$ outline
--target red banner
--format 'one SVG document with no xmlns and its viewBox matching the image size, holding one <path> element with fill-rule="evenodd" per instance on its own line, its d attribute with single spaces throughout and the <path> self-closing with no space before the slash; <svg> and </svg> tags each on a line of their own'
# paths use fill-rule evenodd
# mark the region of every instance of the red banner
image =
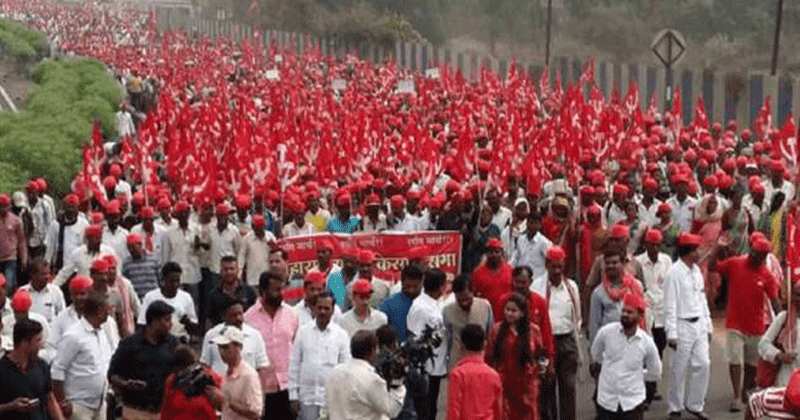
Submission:
<svg viewBox="0 0 800 420">
<path fill-rule="evenodd" d="M 370 250 L 376 253 L 374 276 L 394 283 L 400 279 L 400 272 L 409 262 L 410 258 L 421 258 L 426 260 L 428 267 L 436 268 L 454 277 L 459 272 L 461 261 L 461 236 L 458 232 L 448 231 L 437 231 L 433 232 L 398 233 L 390 232 L 385 233 L 343 234 L 326 234 L 289 238 L 281 241 L 282 247 L 288 254 L 289 269 L 291 277 L 303 276 L 307 271 L 317 267 L 317 249 L 325 239 L 333 245 L 333 261 L 341 266 L 341 250 L 350 247 Z"/>
</svg>

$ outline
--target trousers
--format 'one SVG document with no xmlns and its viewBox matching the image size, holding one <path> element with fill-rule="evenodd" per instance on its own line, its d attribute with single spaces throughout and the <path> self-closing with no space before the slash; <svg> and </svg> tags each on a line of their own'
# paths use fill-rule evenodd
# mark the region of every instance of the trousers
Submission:
<svg viewBox="0 0 800 420">
<path fill-rule="evenodd" d="M 543 384 L 540 391 L 540 398 L 541 416 L 543 420 L 576 420 L 576 384 L 579 359 L 577 344 L 573 333 L 554 336 L 556 349 L 555 373 L 556 377 L 554 382 L 549 384 Z"/>
<path fill-rule="evenodd" d="M 710 361 L 708 335 L 705 325 L 701 320 L 695 322 L 679 319 L 677 323 L 677 347 L 671 358 L 669 377 L 669 390 L 668 403 L 670 412 L 677 412 L 685 409 L 696 412 L 702 412 L 708 387 L 710 370 Z"/>
<path fill-rule="evenodd" d="M 73 411 L 72 415 L 71 420 L 106 420 L 107 408 L 106 402 L 104 400 L 101 406 L 97 409 L 93 409 L 85 406 L 78 403 L 73 403 L 72 406 Z"/>
</svg>

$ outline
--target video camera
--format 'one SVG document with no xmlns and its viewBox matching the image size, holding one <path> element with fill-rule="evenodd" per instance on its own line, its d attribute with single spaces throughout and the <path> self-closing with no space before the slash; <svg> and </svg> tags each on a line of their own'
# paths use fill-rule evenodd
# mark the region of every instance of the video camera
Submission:
<svg viewBox="0 0 800 420">
<path fill-rule="evenodd" d="M 174 384 L 176 388 L 181 389 L 186 398 L 190 398 L 201 395 L 205 392 L 207 386 L 214 386 L 215 384 L 213 380 L 202 365 L 196 363 L 177 373 Z"/>
<path fill-rule="evenodd" d="M 398 350 L 387 355 L 378 362 L 376 366 L 377 373 L 391 386 L 392 383 L 403 380 L 407 374 L 407 368 L 411 368 L 422 374 L 426 373 L 426 362 L 434 359 L 434 349 L 438 348 L 442 343 L 442 337 L 434 332 L 433 328 L 428 325 L 419 338 L 415 338 L 414 333 L 408 332 L 408 338 L 401 346 Z"/>
</svg>

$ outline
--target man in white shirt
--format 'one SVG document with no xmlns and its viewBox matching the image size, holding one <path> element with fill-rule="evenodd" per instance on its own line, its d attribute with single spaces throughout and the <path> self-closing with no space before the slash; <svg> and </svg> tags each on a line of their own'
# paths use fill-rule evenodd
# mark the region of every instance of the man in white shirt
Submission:
<svg viewBox="0 0 800 420">
<path fill-rule="evenodd" d="M 219 275 L 221 272 L 220 262 L 223 257 L 229 255 L 238 255 L 241 237 L 237 228 L 229 223 L 229 210 L 227 204 L 223 203 L 216 206 L 216 216 L 217 220 L 216 227 L 209 229 L 208 233 L 209 249 L 210 254 L 209 259 L 209 268 L 212 273 Z"/>
<path fill-rule="evenodd" d="M 149 307 L 153 302 L 162 301 L 170 305 L 174 310 L 172 314 L 172 326 L 170 333 L 181 341 L 188 343 L 190 335 L 195 335 L 199 332 L 198 321 L 193 300 L 189 293 L 179 289 L 182 271 L 181 267 L 176 262 L 167 262 L 161 269 L 161 286 L 146 293 L 142 302 L 137 323 L 142 326 L 146 325 L 145 315 Z"/>
<path fill-rule="evenodd" d="M 35 257 L 44 256 L 45 246 L 45 240 L 49 226 L 55 218 L 55 214 L 51 213 L 45 201 L 40 199 L 38 195 L 38 183 L 34 180 L 30 180 L 26 187 L 26 193 L 33 225 L 31 234 L 28 240 L 28 246 L 31 257 Z"/>
<path fill-rule="evenodd" d="M 302 325 L 299 329 L 291 351 L 289 370 L 288 387 L 291 411 L 301 420 L 318 420 L 321 408 L 325 403 L 325 380 L 332 369 L 337 365 L 347 362 L 350 358 L 349 339 L 347 334 L 341 327 L 330 321 L 333 315 L 334 301 L 333 296 L 325 292 L 316 297 L 315 309 L 316 317 L 314 322 Z"/>
<path fill-rule="evenodd" d="M 534 210 L 529 213 L 526 232 L 517 238 L 514 256 L 509 259 L 512 266 L 527 266 L 532 270 L 533 278 L 537 278 L 546 273 L 545 262 L 545 256 L 546 252 L 552 245 L 551 241 L 544 236 L 541 232 L 541 214 Z"/>
<path fill-rule="evenodd" d="M 629 187 L 624 184 L 618 183 L 614 185 L 612 192 L 612 201 L 608 204 L 606 216 L 606 226 L 612 226 L 626 219 L 625 209 L 630 191 Z"/>
<path fill-rule="evenodd" d="M 304 299 L 297 303 L 294 307 L 300 326 L 313 321 L 315 317 L 315 301 L 318 296 L 325 292 L 325 278 L 322 273 L 316 270 L 312 270 L 306 273 L 304 284 L 305 294 Z M 337 323 L 342 315 L 341 310 L 337 304 L 333 311 L 333 322 Z"/>
<path fill-rule="evenodd" d="M 424 278 L 424 292 L 414 299 L 407 315 L 407 331 L 414 336 L 406 336 L 407 340 L 415 340 L 421 338 L 427 329 L 431 329 L 434 335 L 444 340 L 445 332 L 442 309 L 439 305 L 437 300 L 444 293 L 446 282 L 446 275 L 441 271 L 433 269 L 426 272 Z M 441 344 L 433 350 L 433 359 L 426 363 L 425 370 L 429 377 L 428 396 L 414 397 L 414 407 L 420 418 L 429 419 L 436 419 L 437 401 L 441 383 L 447 372 L 447 347 Z"/>
<path fill-rule="evenodd" d="M 272 233 L 266 231 L 266 219 L 260 215 L 252 215 L 252 231 L 242 241 L 242 245 L 239 251 L 238 258 L 239 266 L 244 268 L 247 285 L 257 288 L 260 275 L 269 269 L 268 264 L 269 254 L 271 247 L 275 244 L 276 238 Z"/>
<path fill-rule="evenodd" d="M 2 321 L 3 328 L 2 333 L 2 343 L 8 351 L 13 350 L 13 335 L 14 325 L 21 320 L 28 319 L 38 322 L 42 325 L 42 337 L 43 343 L 46 343 L 49 335 L 49 324 L 44 316 L 34 312 L 30 311 L 32 304 L 31 298 L 27 291 L 21 290 L 17 290 L 12 297 L 10 305 L 13 313 L 5 315 Z M 39 352 L 39 357 L 43 359 L 47 364 L 51 362 L 50 354 L 43 344 Z"/>
<path fill-rule="evenodd" d="M 352 338 L 356 332 L 360 330 L 369 330 L 374 331 L 388 322 L 387 316 L 382 312 L 371 307 L 370 303 L 370 299 L 373 292 L 371 282 L 364 280 L 358 280 L 353 282 L 352 291 L 352 299 L 354 306 L 343 314 L 337 322 L 348 334 Z"/>
<path fill-rule="evenodd" d="M 102 227 L 99 225 L 89 225 L 85 230 L 86 244 L 78 247 L 71 252 L 68 256 L 65 253 L 64 262 L 64 266 L 59 270 L 52 283 L 59 287 L 63 286 L 67 279 L 74 274 L 86 276 L 90 274 L 91 265 L 93 261 L 106 255 L 114 255 L 114 250 L 102 243 Z"/>
<path fill-rule="evenodd" d="M 352 303 L 352 290 L 355 280 L 363 280 L 369 282 L 372 287 L 372 292 L 369 303 L 372 308 L 378 308 L 382 305 L 383 301 L 391 295 L 392 286 L 385 280 L 372 276 L 375 269 L 376 257 L 374 252 L 370 250 L 359 250 L 358 255 L 359 270 L 357 276 L 350 282 L 346 286 L 346 296 L 345 307 L 349 307 Z"/>
<path fill-rule="evenodd" d="M 645 234 L 644 240 L 645 252 L 635 257 L 641 265 L 644 278 L 642 279 L 644 286 L 645 296 L 649 309 L 646 315 L 646 327 L 651 330 L 654 341 L 659 351 L 659 355 L 663 357 L 663 352 L 666 345 L 666 334 L 664 328 L 664 283 L 667 273 L 673 264 L 670 256 L 660 251 L 660 247 L 663 241 L 663 236 L 658 229 L 649 229 Z"/>
<path fill-rule="evenodd" d="M 492 223 L 494 224 L 502 231 L 507 225 L 512 216 L 512 211 L 506 207 L 501 205 L 501 198 L 497 188 L 490 188 L 487 192 L 485 198 L 492 212 Z"/>
<path fill-rule="evenodd" d="M 83 244 L 85 230 L 89 225 L 88 221 L 84 218 L 79 216 L 78 206 L 80 201 L 77 196 L 73 194 L 69 194 L 65 198 L 63 203 L 64 207 L 62 216 L 60 218 L 53 220 L 48 228 L 45 240 L 45 258 L 50 264 L 51 270 L 58 270 L 64 266 L 67 259 L 71 256 L 73 252 Z M 88 267 L 87 271 L 84 275 L 88 274 Z"/>
<path fill-rule="evenodd" d="M 181 285 L 191 296 L 198 311 L 199 299 L 199 283 L 201 279 L 200 267 L 198 257 L 194 247 L 195 239 L 198 235 L 198 228 L 196 224 L 189 220 L 189 205 L 185 200 L 179 200 L 172 209 L 178 222 L 174 226 L 165 231 L 161 237 L 161 251 L 159 264 L 163 266 L 166 262 L 171 261 L 178 263 L 182 270 Z"/>
<path fill-rule="evenodd" d="M 30 262 L 28 266 L 28 270 L 29 284 L 20 287 L 21 290 L 26 290 L 30 295 L 33 302 L 32 310 L 46 318 L 48 323 L 52 323 L 56 316 L 66 308 L 65 301 L 63 293 L 60 288 L 48 282 L 49 274 L 49 267 L 47 261 L 41 258 L 37 258 Z"/>
<path fill-rule="evenodd" d="M 357 332 L 350 341 L 351 360 L 334 368 L 327 378 L 326 383 L 326 391 L 325 406 L 329 420 L 350 420 L 354 419 L 375 420 L 397 417 L 403 406 L 406 390 L 402 383 L 386 385 L 386 381 L 377 374 L 372 364 L 378 350 L 378 341 L 373 331 L 362 331 Z"/>
<path fill-rule="evenodd" d="M 398 194 L 391 197 L 390 201 L 391 209 L 391 215 L 387 219 L 388 230 L 403 232 L 412 232 L 418 230 L 417 219 L 406 212 L 405 208 L 406 204 L 405 199 L 402 195 Z"/>
<path fill-rule="evenodd" d="M 318 233 L 314 225 L 306 221 L 306 207 L 304 203 L 300 202 L 294 202 L 289 204 L 288 208 L 292 214 L 292 221 L 284 226 L 282 232 L 284 238 L 287 238 L 312 235 Z"/>
<path fill-rule="evenodd" d="M 785 196 L 783 206 L 786 207 L 794 199 L 795 193 L 794 185 L 784 179 L 785 168 L 782 160 L 775 160 L 769 163 L 770 169 L 770 180 L 765 183 L 765 203 L 771 203 L 774 195 L 778 192 L 783 192 Z"/>
<path fill-rule="evenodd" d="M 749 213 L 753 221 L 756 222 L 760 219 L 762 214 L 768 210 L 768 203 L 765 199 L 766 191 L 764 185 L 756 179 L 757 182 L 751 182 L 749 186 L 749 192 L 743 199 L 742 205 Z"/>
<path fill-rule="evenodd" d="M 372 193 L 366 197 L 365 204 L 365 216 L 362 220 L 362 232 L 379 232 L 387 229 L 387 220 L 386 215 L 380 210 L 380 199 L 377 194 Z"/>
<path fill-rule="evenodd" d="M 591 346 L 593 377 L 599 372 L 597 398 L 598 420 L 617 420 L 642 419 L 644 408 L 651 401 L 652 395 L 646 392 L 645 381 L 656 381 L 661 375 L 662 365 L 655 345 L 651 337 L 638 327 L 641 319 L 644 315 L 646 303 L 639 295 L 629 294 L 625 296 L 620 321 L 608 324 L 600 329 Z"/>
<path fill-rule="evenodd" d="M 106 297 L 98 293 L 91 293 L 84 303 L 83 317 L 79 322 L 68 329 L 58 344 L 58 349 L 51 368 L 54 394 L 67 415 L 76 420 L 106 420 L 106 395 L 108 388 L 107 374 L 113 350 L 108 338 L 101 328 L 108 317 L 108 303 Z"/>
<path fill-rule="evenodd" d="M 580 342 L 578 336 L 581 326 L 580 296 L 576 283 L 572 280 L 565 277 L 564 272 L 566 261 L 566 252 L 560 247 L 554 246 L 547 250 L 546 259 L 547 273 L 532 282 L 530 289 L 544 297 L 548 303 L 550 322 L 554 340 L 556 355 L 554 368 L 556 376 L 554 386 L 543 386 L 541 400 L 547 411 L 553 414 L 555 418 L 567 420 L 574 420 L 576 412 L 576 387 L 577 371 L 581 361 L 578 346 Z M 556 415 L 556 388 L 557 384 L 559 405 L 558 410 L 559 415 Z"/>
<path fill-rule="evenodd" d="M 665 202 L 670 205 L 672 209 L 672 221 L 677 224 L 681 232 L 688 232 L 691 230 L 693 217 L 696 204 L 696 200 L 688 195 L 688 188 L 689 180 L 687 176 L 682 174 L 678 174 L 674 178 L 676 193 Z"/>
<path fill-rule="evenodd" d="M 154 255 L 157 259 L 161 251 L 161 236 L 165 230 L 162 226 L 155 224 L 156 212 L 151 206 L 146 206 L 141 209 L 140 214 L 142 222 L 134 226 L 130 230 L 131 234 L 136 234 L 141 235 L 143 243 L 143 248 L 147 254 Z"/>
<path fill-rule="evenodd" d="M 218 347 L 213 341 L 218 337 L 224 335 L 226 328 L 238 328 L 243 338 L 241 356 L 245 362 L 258 372 L 262 386 L 262 390 L 265 390 L 266 381 L 272 373 L 270 369 L 271 363 L 266 353 L 264 339 L 256 329 L 244 323 L 244 302 L 238 299 L 231 298 L 226 302 L 225 315 L 225 322 L 215 326 L 206 333 L 202 343 L 200 361 L 222 376 L 226 371 L 226 365 L 219 352 Z"/>
<path fill-rule="evenodd" d="M 131 115 L 127 109 L 127 105 L 124 101 L 120 103 L 120 109 L 115 114 L 115 119 L 119 135 L 121 139 L 123 139 L 128 136 L 133 137 L 136 132 L 136 128 Z"/>
<path fill-rule="evenodd" d="M 122 219 L 122 215 L 120 203 L 116 200 L 112 200 L 105 206 L 105 216 L 106 226 L 103 231 L 102 238 L 102 243 L 112 249 L 117 257 L 122 261 L 129 256 L 126 239 L 129 231 L 120 225 Z"/>
<path fill-rule="evenodd" d="M 697 249 L 702 241 L 698 235 L 683 233 L 678 236 L 677 252 L 679 257 L 666 274 L 664 289 L 664 318 L 667 343 L 674 351 L 671 361 L 669 380 L 670 385 L 668 399 L 670 419 L 679 419 L 684 408 L 700 420 L 709 419 L 703 412 L 705 398 L 708 388 L 710 369 L 710 360 L 709 345 L 713 328 L 705 292 L 705 283 L 698 264 L 699 256 Z M 688 373 L 688 392 L 684 391 Z"/>
<path fill-rule="evenodd" d="M 656 198 L 659 186 L 657 181 L 651 177 L 647 177 L 642 182 L 643 186 L 642 189 L 643 193 L 641 197 L 638 201 L 638 214 L 643 223 L 647 226 L 654 226 L 658 224 L 659 219 L 656 215 L 659 207 L 662 201 Z"/>
</svg>

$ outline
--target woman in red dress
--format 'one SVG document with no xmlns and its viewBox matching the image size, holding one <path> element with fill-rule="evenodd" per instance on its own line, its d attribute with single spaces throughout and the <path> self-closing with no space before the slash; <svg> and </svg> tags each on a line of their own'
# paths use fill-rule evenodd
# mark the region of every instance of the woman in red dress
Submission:
<svg viewBox="0 0 800 420">
<path fill-rule="evenodd" d="M 513 293 L 507 298 L 504 308 L 504 319 L 493 326 L 486 349 L 486 362 L 500 374 L 503 386 L 503 411 L 505 420 L 539 420 L 539 394 L 540 374 L 544 369 L 538 361 L 545 353 L 539 328 L 528 319 L 528 299 L 517 293 Z"/>
<path fill-rule="evenodd" d="M 222 395 L 220 389 L 222 381 L 221 376 L 202 366 L 203 372 L 210 377 L 214 384 L 208 385 L 187 397 L 184 391 L 187 387 L 182 378 L 187 375 L 184 373 L 197 367 L 197 354 L 190 348 L 182 345 L 177 347 L 173 356 L 173 366 L 176 373 L 171 374 L 166 381 L 163 404 L 160 415 L 162 420 L 218 420 L 217 411 L 221 409 Z"/>
</svg>

